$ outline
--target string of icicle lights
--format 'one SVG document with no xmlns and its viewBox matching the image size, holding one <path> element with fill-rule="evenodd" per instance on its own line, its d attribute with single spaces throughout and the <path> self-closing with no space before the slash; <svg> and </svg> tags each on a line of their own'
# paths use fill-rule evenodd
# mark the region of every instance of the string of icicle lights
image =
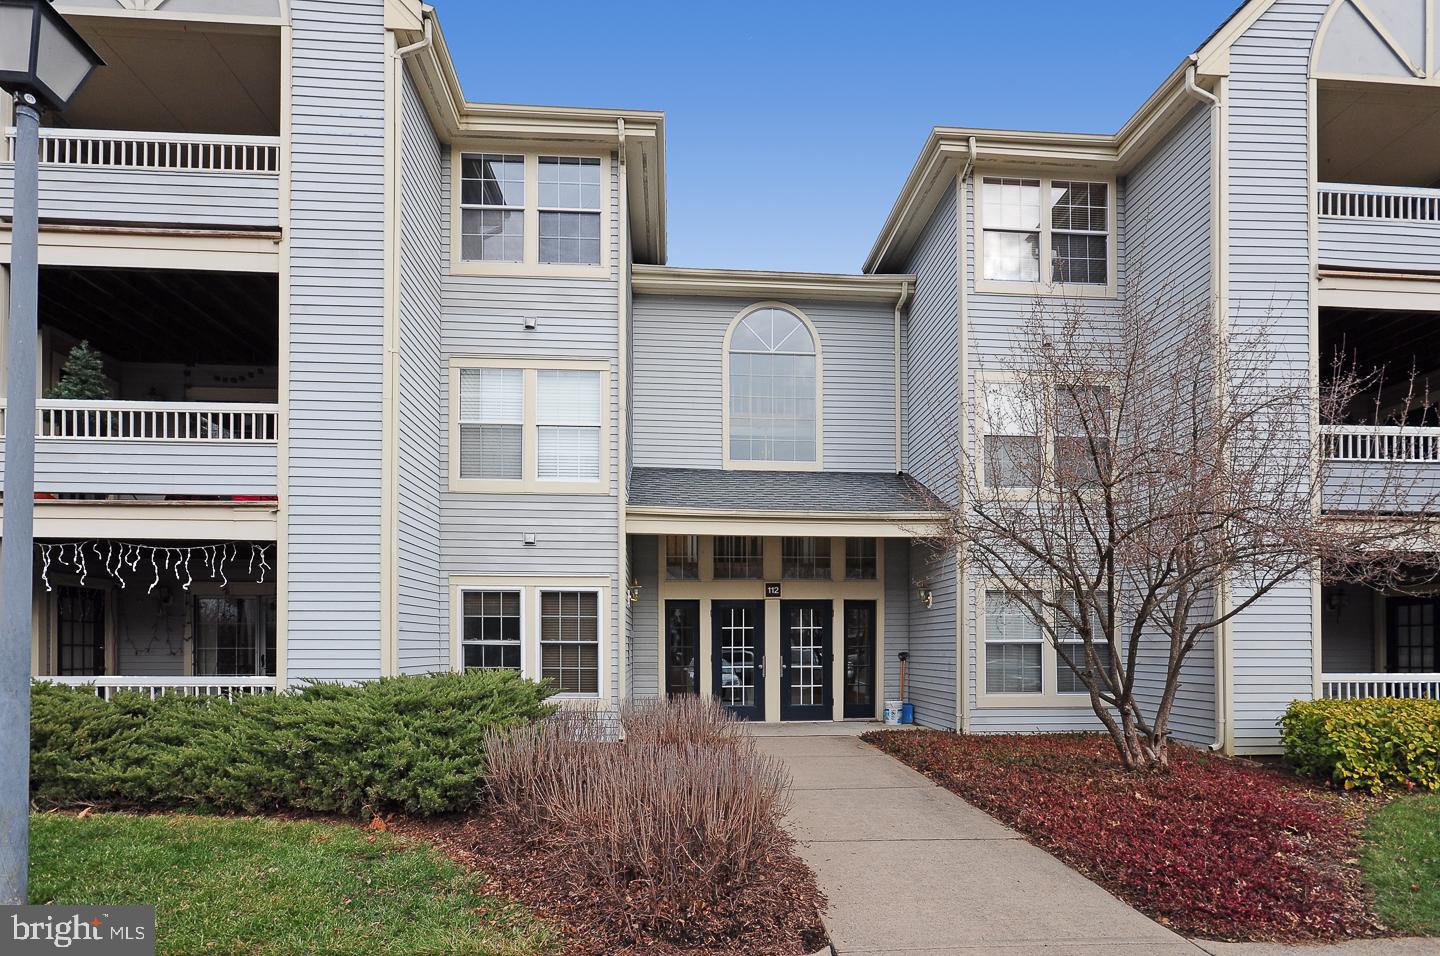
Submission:
<svg viewBox="0 0 1440 956">
<path fill-rule="evenodd" d="M 188 547 L 160 546 L 114 541 L 86 540 L 60 543 L 36 542 L 41 558 L 41 577 L 47 591 L 53 590 L 48 576 L 52 565 L 78 573 L 82 587 L 89 575 L 103 573 L 117 581 L 122 589 L 128 586 L 122 572 L 136 573 L 148 562 L 146 574 L 152 579 L 145 593 L 150 594 L 160 584 L 162 573 L 172 574 L 183 590 L 188 591 L 195 578 L 190 562 L 197 557 L 212 580 L 218 579 L 224 587 L 229 585 L 224 566 L 243 560 L 247 561 L 247 575 L 254 576 L 258 570 L 258 583 L 264 583 L 266 573 L 272 570 L 271 557 L 274 546 L 243 542 L 230 542 Z"/>
</svg>

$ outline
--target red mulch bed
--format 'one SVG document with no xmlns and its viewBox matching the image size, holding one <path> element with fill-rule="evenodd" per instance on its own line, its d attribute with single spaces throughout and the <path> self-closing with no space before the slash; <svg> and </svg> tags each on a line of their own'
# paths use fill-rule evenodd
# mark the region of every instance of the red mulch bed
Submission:
<svg viewBox="0 0 1440 956">
<path fill-rule="evenodd" d="M 1018 831 L 1133 906 L 1182 934 L 1220 940 L 1284 941 L 1335 940 L 1382 934 L 1354 859 L 1364 815 L 1360 801 L 1318 789 L 1276 769 L 1173 745 L 1168 772 L 1134 774 L 1122 770 L 1110 738 L 1100 735 L 1033 735 L 969 736 L 929 731 L 868 733 L 863 739 L 920 771 Z"/>
<path fill-rule="evenodd" d="M 565 953 L 581 956 L 608 954 L 653 954 L 657 956 L 803 956 L 825 947 L 827 939 L 819 914 L 825 902 L 811 871 L 793 852 L 789 841 L 763 869 L 762 879 L 730 896 L 725 907 L 709 911 L 691 925 L 689 947 L 647 937 L 630 922 L 626 903 L 586 885 L 567 860 L 566 846 L 530 843 L 492 817 L 475 815 L 455 818 L 386 820 L 386 828 L 403 836 L 431 843 L 452 859 L 485 876 L 488 890 L 525 904 L 534 912 L 560 925 L 569 943 Z"/>
</svg>

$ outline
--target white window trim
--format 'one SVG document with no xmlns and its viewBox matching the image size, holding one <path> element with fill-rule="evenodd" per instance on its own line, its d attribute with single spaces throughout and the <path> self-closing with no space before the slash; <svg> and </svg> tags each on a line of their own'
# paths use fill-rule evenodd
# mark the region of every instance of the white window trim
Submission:
<svg viewBox="0 0 1440 956">
<path fill-rule="evenodd" d="M 600 360 L 542 360 L 492 357 L 455 357 L 450 360 L 448 427 L 448 488 L 452 492 L 531 494 L 596 494 L 607 495 L 611 494 L 610 451 L 611 417 L 612 404 L 610 362 Z M 462 478 L 460 474 L 460 394 L 461 370 L 476 368 L 518 369 L 524 373 L 524 418 L 522 426 L 522 470 L 520 479 L 490 479 Z M 542 370 L 592 371 L 600 373 L 599 476 L 596 480 L 564 480 L 542 479 L 538 477 L 538 373 Z"/>
<path fill-rule="evenodd" d="M 532 660 L 529 651 L 526 606 L 526 593 L 524 587 L 515 584 L 495 585 L 463 584 L 456 589 L 456 633 L 453 665 L 455 670 L 464 672 L 464 648 L 467 643 L 464 638 L 464 626 L 465 622 L 464 601 L 465 595 L 469 593 L 496 592 L 507 592 L 517 594 L 519 598 L 520 642 L 521 662 L 520 673 L 527 676 L 531 671 Z M 494 670 L 501 670 L 505 668 L 490 668 Z"/>
<path fill-rule="evenodd" d="M 1117 296 L 1117 255 L 1118 235 L 1116 178 L 1111 174 L 1102 175 L 1082 170 L 1017 170 L 1002 168 L 976 169 L 972 177 L 974 290 L 978 293 L 1073 298 L 1113 298 Z M 987 279 L 984 275 L 984 243 L 985 235 L 983 190 L 986 177 L 1038 179 L 1041 184 L 1040 263 L 1040 280 L 1036 282 Z M 1054 180 L 1103 184 L 1107 186 L 1107 284 L 1054 283 L 1051 278 L 1051 191 Z"/>
<path fill-rule="evenodd" d="M 534 603 L 535 640 L 536 654 L 534 669 L 536 681 L 543 678 L 543 646 L 544 642 L 541 606 L 542 596 L 547 593 L 574 592 L 595 593 L 597 597 L 597 693 L 557 693 L 551 698 L 557 700 L 593 700 L 604 699 L 610 671 L 609 659 L 606 653 L 606 616 L 609 610 L 604 588 L 591 586 L 545 584 L 534 588 L 531 598 Z"/>
<path fill-rule="evenodd" d="M 1061 663 L 1057 651 L 1048 634 L 1041 630 L 1041 665 L 1042 687 L 1040 693 L 1010 694 L 988 693 L 986 689 L 986 605 L 989 591 L 1005 590 L 1005 583 L 1002 579 L 990 578 L 977 581 L 974 597 L 976 661 L 975 670 L 976 701 L 979 708 L 1036 708 L 1092 710 L 1089 693 L 1061 693 L 1058 689 L 1058 667 Z M 1049 595 L 1055 590 L 1053 584 L 1044 588 L 1042 593 Z M 1035 590 L 1032 588 L 1020 588 L 1012 582 L 1011 587 L 1017 590 Z M 1051 618 L 1053 627 L 1054 616 L 1052 611 Z"/>
<path fill-rule="evenodd" d="M 749 305 L 736 315 L 726 330 L 722 344 L 722 417 L 721 426 L 722 468 L 727 470 L 786 471 L 821 471 L 824 466 L 824 410 L 823 406 L 824 384 L 823 349 L 821 338 L 815 325 L 805 312 L 788 303 L 776 301 L 763 301 Z M 810 333 L 815 349 L 815 441 L 816 453 L 814 462 L 734 460 L 730 454 L 730 344 L 735 331 L 743 320 L 754 312 L 768 308 L 780 309 L 790 312 L 800 319 Z"/>
<path fill-rule="evenodd" d="M 512 575 L 451 575 L 450 580 L 451 617 L 450 670 L 463 672 L 463 593 L 467 591 L 508 590 L 521 592 L 522 676 L 535 682 L 542 679 L 540 643 L 540 595 L 542 591 L 584 591 L 597 593 L 599 682 L 599 694 L 555 694 L 550 699 L 556 703 L 579 702 L 608 704 L 612 698 L 613 664 L 609 647 L 612 583 L 611 579 L 602 577 L 559 577 Z"/>
<path fill-rule="evenodd" d="M 523 275 L 552 277 L 607 278 L 611 272 L 612 191 L 611 184 L 612 157 L 609 151 L 556 148 L 541 149 L 497 143 L 482 143 L 463 148 L 458 145 L 451 150 L 450 208 L 451 222 L 451 273 L 458 275 L 487 276 Z M 497 262 L 464 259 L 462 247 L 462 161 L 464 156 L 491 153 L 523 156 L 525 173 L 524 254 L 521 262 Z M 600 261 L 598 265 L 560 264 L 542 263 L 539 258 L 539 160 L 541 156 L 575 156 L 600 159 Z"/>
</svg>

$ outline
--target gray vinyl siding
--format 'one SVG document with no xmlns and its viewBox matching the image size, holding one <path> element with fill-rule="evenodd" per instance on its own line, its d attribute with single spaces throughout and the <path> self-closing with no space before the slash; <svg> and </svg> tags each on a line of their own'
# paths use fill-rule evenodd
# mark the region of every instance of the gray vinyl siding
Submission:
<svg viewBox="0 0 1440 956">
<path fill-rule="evenodd" d="M 397 531 L 398 645 L 400 671 L 409 673 L 445 669 L 451 666 L 445 592 L 440 569 L 440 504 L 442 484 L 441 444 L 446 425 L 439 412 L 448 385 L 441 344 L 442 225 L 445 219 L 442 177 L 449 154 L 436 137 L 408 72 L 401 90 L 401 151 L 399 281 L 399 334 Z"/>
<path fill-rule="evenodd" d="M 959 423 L 958 361 L 957 230 L 955 192 L 953 185 L 939 202 L 918 243 L 907 270 L 917 278 L 906 324 L 904 457 L 907 471 L 934 494 L 953 499 L 956 488 L 957 447 Z"/>
<path fill-rule="evenodd" d="M 202 442 L 63 441 L 41 439 L 36 445 L 36 490 L 41 492 L 136 495 L 275 495 L 277 485 L 276 446 L 272 444 L 229 444 Z M 0 476 L 3 476 L 4 453 L 0 450 Z"/>
<path fill-rule="evenodd" d="M 884 549 L 884 592 L 883 605 L 880 610 L 884 626 L 885 644 L 882 665 L 884 699 L 899 699 L 899 653 L 910 651 L 910 627 L 912 591 L 909 558 L 910 545 L 907 539 L 882 539 L 881 544 Z"/>
<path fill-rule="evenodd" d="M 679 467 L 717 469 L 723 464 L 723 351 L 726 332 L 738 314 L 753 303 L 742 298 L 641 296 L 634 299 L 633 443 L 635 467 Z M 823 425 L 823 468 L 828 471 L 895 471 L 894 438 L 894 311 L 884 304 L 797 300 L 789 303 L 805 314 L 817 328 L 821 358 Z"/>
<path fill-rule="evenodd" d="M 1325 0 L 1279 0 L 1233 45 L 1230 52 L 1228 173 L 1229 181 L 1229 312 L 1234 328 L 1269 323 L 1272 346 L 1303 375 L 1309 368 L 1310 210 L 1307 129 L 1309 55 L 1317 25 L 1329 5 Z M 1315 628 L 1309 579 L 1298 579 L 1272 593 L 1237 618 L 1231 630 L 1235 745 L 1240 752 L 1272 751 L 1278 745 L 1275 721 L 1291 700 L 1313 695 Z"/>
<path fill-rule="evenodd" d="M 618 482 L 620 455 L 618 419 L 619 357 L 618 314 L 620 251 L 615 228 L 609 236 L 611 276 L 599 278 L 462 275 L 450 270 L 450 164 L 446 162 L 443 180 L 446 192 L 443 235 L 445 272 L 441 288 L 441 364 L 447 369 L 452 358 L 470 357 L 602 360 L 610 362 L 609 431 L 609 491 L 604 494 L 504 494 L 453 492 L 446 485 L 440 496 L 441 574 L 446 583 L 453 576 L 521 575 L 607 578 L 610 589 L 610 617 L 605 626 L 612 699 L 619 699 L 620 645 L 624 637 L 624 583 L 619 578 L 620 562 Z M 611 153 L 611 223 L 618 222 L 616 164 Z M 441 431 L 441 475 L 448 475 L 448 431 Z M 447 387 L 439 405 L 440 421 L 448 423 L 451 412 Z M 524 329 L 526 315 L 536 316 L 537 329 Z M 526 547 L 522 540 L 528 532 L 536 535 L 536 545 Z"/>
<path fill-rule="evenodd" d="M 1399 463 L 1378 468 L 1368 462 L 1331 462 L 1326 467 L 1322 506 L 1328 513 L 1358 510 L 1378 510 L 1385 513 L 1403 510 L 1418 511 L 1432 506 L 1436 490 L 1440 485 L 1440 463 L 1428 462 Z"/>
<path fill-rule="evenodd" d="M 1440 223 L 1366 219 L 1320 218 L 1318 224 L 1318 266 L 1325 268 L 1431 273 L 1440 271 Z"/>
<path fill-rule="evenodd" d="M 1208 312 L 1212 293 L 1212 175 L 1211 108 L 1197 104 L 1169 135 L 1132 171 L 1125 181 L 1126 213 L 1127 292 L 1137 310 L 1160 311 L 1162 321 L 1150 348 L 1156 362 L 1164 361 L 1183 333 L 1182 319 L 1192 321 Z M 1208 744 L 1216 738 L 1215 703 L 1214 633 L 1203 636 L 1183 663 L 1169 730 L 1178 738 L 1195 744 Z M 1144 634 L 1136 667 L 1136 695 L 1146 714 L 1154 714 L 1164 690 L 1170 647 L 1169 638 L 1153 631 Z"/>
<path fill-rule="evenodd" d="M 663 692 L 660 671 L 661 653 L 659 632 L 660 612 L 658 597 L 659 575 L 659 539 L 655 536 L 630 536 L 630 578 L 641 586 L 640 600 L 630 608 L 630 695 L 632 699 L 658 698 Z"/>
<path fill-rule="evenodd" d="M 45 220 L 149 225 L 214 226 L 234 228 L 278 227 L 278 176 L 271 174 L 247 174 L 139 169 L 45 167 L 40 172 L 40 211 Z M 0 164 L 0 217 L 12 215 L 14 166 Z"/>
<path fill-rule="evenodd" d="M 909 546 L 909 572 L 916 582 L 926 581 L 932 592 L 932 605 L 927 607 L 919 601 L 917 587 L 907 588 L 909 664 L 907 674 L 907 697 L 914 707 L 916 723 L 929 727 L 952 730 L 958 727 L 957 662 L 957 634 L 956 625 L 958 606 L 956 565 L 953 553 L 937 553 L 924 543 L 916 542 Z"/>
<path fill-rule="evenodd" d="M 385 302 L 385 42 L 382 0 L 293 0 L 293 54 L 291 91 L 293 120 L 289 343 L 288 660 L 290 678 L 363 679 L 380 674 L 380 605 L 383 333 Z"/>
<path fill-rule="evenodd" d="M 958 363 L 957 234 L 955 191 L 953 186 L 938 203 L 905 270 L 917 277 L 906 325 L 905 379 L 907 419 L 904 433 L 906 470 L 933 493 L 953 499 L 957 488 L 955 468 L 959 421 Z M 957 727 L 957 597 L 954 555 L 936 556 L 926 544 L 912 543 L 909 548 L 907 571 L 912 582 L 926 581 L 933 591 L 933 604 L 927 608 L 918 601 L 917 587 L 906 588 L 909 662 L 907 696 L 914 705 L 917 723 L 951 730 Z"/>
</svg>

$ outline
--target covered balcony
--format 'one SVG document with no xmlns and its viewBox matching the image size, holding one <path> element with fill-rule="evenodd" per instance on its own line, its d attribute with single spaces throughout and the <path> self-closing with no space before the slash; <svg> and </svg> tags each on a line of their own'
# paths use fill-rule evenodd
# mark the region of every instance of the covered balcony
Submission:
<svg viewBox="0 0 1440 956">
<path fill-rule="evenodd" d="M 1352 583 L 1335 583 L 1321 589 L 1322 691 L 1325 698 L 1346 699 L 1381 697 L 1440 699 L 1440 658 L 1437 654 L 1437 630 L 1440 626 L 1440 581 L 1430 580 L 1434 575 L 1417 573 L 1413 587 L 1387 591 Z"/>
<path fill-rule="evenodd" d="M 62 116 L 44 116 L 40 147 L 41 216 L 48 223 L 203 227 L 246 230 L 279 228 L 281 50 L 278 27 L 78 16 L 70 20 L 105 60 Z M 8 96 L 0 106 L 0 127 L 6 128 L 0 147 L 0 217 L 10 216 L 13 191 L 14 137 Z"/>
<path fill-rule="evenodd" d="M 1427 275 L 1440 273 L 1440 187 L 1440 90 L 1434 87 L 1321 82 L 1318 95 L 1317 204 L 1319 248 L 1318 266 L 1323 271 Z"/>
<path fill-rule="evenodd" d="M 36 581 L 32 656 L 35 680 L 92 688 L 106 699 L 123 690 L 149 695 L 228 696 L 275 692 L 278 663 L 274 542 L 159 540 L 124 542 L 107 539 L 66 540 L 42 539 L 36 542 Z"/>
<path fill-rule="evenodd" d="M 216 501 L 272 504 L 277 493 L 278 367 L 278 288 L 276 276 L 264 274 L 45 267 L 40 279 L 40 385 L 42 390 L 37 419 L 36 482 L 38 497 L 54 502 L 101 501 L 154 502 Z M 89 346 L 93 373 L 81 397 L 74 397 L 73 380 L 67 387 L 67 368 L 82 341 Z"/>
<path fill-rule="evenodd" d="M 1367 380 L 1362 392 L 1343 410 L 1339 421 L 1321 424 L 1321 449 L 1328 461 L 1327 510 L 1414 508 L 1433 501 L 1440 492 L 1440 416 L 1434 403 L 1440 396 L 1440 314 L 1397 310 L 1322 308 L 1319 321 L 1318 362 L 1323 386 L 1339 375 L 1353 374 Z"/>
</svg>

